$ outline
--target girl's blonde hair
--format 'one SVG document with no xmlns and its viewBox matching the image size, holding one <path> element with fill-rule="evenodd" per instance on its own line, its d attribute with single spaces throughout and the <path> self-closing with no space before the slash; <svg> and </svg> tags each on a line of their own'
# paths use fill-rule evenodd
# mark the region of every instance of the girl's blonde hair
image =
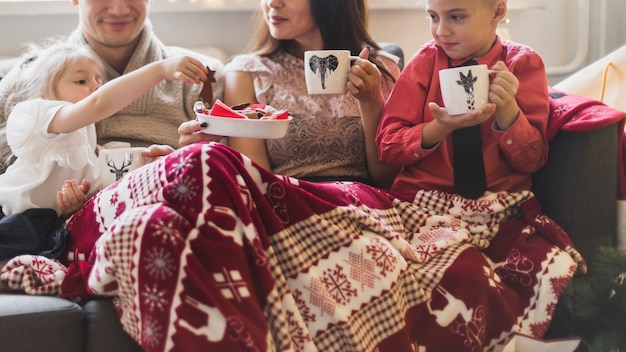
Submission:
<svg viewBox="0 0 626 352">
<path fill-rule="evenodd" d="M 59 42 L 46 47 L 31 46 L 27 60 L 23 62 L 23 71 L 20 80 L 22 100 L 44 97 L 50 99 L 54 99 L 58 96 L 55 87 L 61 77 L 67 69 L 79 63 L 87 61 L 96 66 L 104 78 L 104 67 L 99 58 L 87 46 L 72 44 L 65 42 Z"/>
<path fill-rule="evenodd" d="M 77 63 L 87 61 L 98 67 L 104 79 L 104 66 L 97 55 L 89 47 L 82 45 L 70 44 L 58 38 L 54 38 L 38 44 L 33 43 L 27 45 L 27 49 L 19 63 L 17 80 L 11 88 L 11 92 L 1 104 L 0 108 L 4 109 L 5 117 L 9 115 L 14 106 L 21 101 L 45 97 L 49 99 L 56 99 L 57 95 L 55 86 L 63 73 L 70 67 Z M 14 158 L 8 146 L 6 132 L 6 120 L 0 123 L 0 173 L 4 172 L 7 167 L 14 162 Z"/>
</svg>

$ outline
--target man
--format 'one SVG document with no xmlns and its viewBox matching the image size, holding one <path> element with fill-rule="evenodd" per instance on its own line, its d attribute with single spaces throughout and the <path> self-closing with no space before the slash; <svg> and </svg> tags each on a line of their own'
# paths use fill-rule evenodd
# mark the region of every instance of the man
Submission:
<svg viewBox="0 0 626 352">
<path fill-rule="evenodd" d="M 215 72 L 217 82 L 213 84 L 213 97 L 221 97 L 222 91 L 221 76 L 223 65 L 219 60 L 186 50 L 182 48 L 164 45 L 153 32 L 151 23 L 148 18 L 150 0 L 72 0 L 73 4 L 79 8 L 79 25 L 66 39 L 71 42 L 89 45 L 104 62 L 106 70 L 106 80 L 110 80 L 132 71 L 152 61 L 183 54 L 191 55 L 199 59 Z M 155 156 L 164 154 L 178 146 L 178 137 L 177 130 L 181 123 L 194 119 L 193 104 L 198 99 L 201 86 L 191 85 L 178 81 L 161 84 L 115 115 L 97 124 L 98 144 L 102 145 L 110 142 L 127 142 L 134 146 L 149 146 L 155 144 L 146 155 Z M 27 63 L 15 66 L 0 82 L 0 101 L 2 105 L 0 112 L 0 164 L 4 164 L 10 154 L 4 131 L 4 126 L 12 106 L 25 98 L 11 95 L 19 81 L 21 66 Z M 0 173 L 4 172 L 6 165 L 1 165 Z"/>
</svg>

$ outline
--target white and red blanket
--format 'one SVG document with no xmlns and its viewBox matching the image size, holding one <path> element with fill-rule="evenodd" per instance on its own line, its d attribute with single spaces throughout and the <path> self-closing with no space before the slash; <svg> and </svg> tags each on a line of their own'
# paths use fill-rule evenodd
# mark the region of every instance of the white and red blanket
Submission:
<svg viewBox="0 0 626 352">
<path fill-rule="evenodd" d="M 541 337 L 549 325 L 558 298 L 578 267 L 584 263 L 561 228 L 539 212 L 539 205 L 531 193 L 494 193 L 474 201 L 439 192 L 390 193 L 358 183 L 311 183 L 271 174 L 222 144 L 204 143 L 185 147 L 136 171 L 96 195 L 67 223 L 74 240 L 67 254 L 58 294 L 64 297 L 110 296 L 116 302 L 125 330 L 148 351 L 476 351 L 501 349 L 514 331 Z"/>
</svg>

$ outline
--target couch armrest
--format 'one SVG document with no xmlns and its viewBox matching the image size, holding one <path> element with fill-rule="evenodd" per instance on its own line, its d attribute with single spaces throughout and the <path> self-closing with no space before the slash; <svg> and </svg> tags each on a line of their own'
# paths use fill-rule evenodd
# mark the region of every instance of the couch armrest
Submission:
<svg viewBox="0 0 626 352">
<path fill-rule="evenodd" d="M 599 246 L 616 246 L 617 233 L 618 147 L 618 123 L 597 129 L 580 133 L 560 132 L 550 144 L 549 162 L 533 176 L 533 190 L 542 207 L 543 212 L 562 226 L 569 235 L 579 251 L 587 261 L 591 260 Z"/>
</svg>

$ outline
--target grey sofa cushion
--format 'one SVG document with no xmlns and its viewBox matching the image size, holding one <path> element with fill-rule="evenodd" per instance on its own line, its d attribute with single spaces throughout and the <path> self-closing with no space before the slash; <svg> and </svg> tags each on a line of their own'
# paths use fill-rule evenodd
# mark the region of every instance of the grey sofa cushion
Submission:
<svg viewBox="0 0 626 352">
<path fill-rule="evenodd" d="M 131 338 L 123 329 L 112 301 L 108 299 L 98 299 L 86 302 L 83 306 L 86 320 L 86 330 L 88 338 L 86 342 L 85 352 L 108 352 L 112 351 L 121 352 L 138 352 L 142 350 L 138 343 Z"/>
<path fill-rule="evenodd" d="M 15 294 L 0 293 L 0 349 L 4 352 L 30 352 L 34 351 L 57 352 L 82 352 L 85 335 L 83 311 L 79 305 L 69 300 L 46 296 L 31 296 Z"/>
<path fill-rule="evenodd" d="M 549 163 L 533 176 L 533 189 L 542 207 L 542 211 L 562 226 L 583 256 L 588 261 L 592 260 L 599 246 L 615 246 L 617 237 L 618 134 L 619 128 L 618 124 L 614 124 L 584 133 L 560 132 L 550 144 Z"/>
</svg>

